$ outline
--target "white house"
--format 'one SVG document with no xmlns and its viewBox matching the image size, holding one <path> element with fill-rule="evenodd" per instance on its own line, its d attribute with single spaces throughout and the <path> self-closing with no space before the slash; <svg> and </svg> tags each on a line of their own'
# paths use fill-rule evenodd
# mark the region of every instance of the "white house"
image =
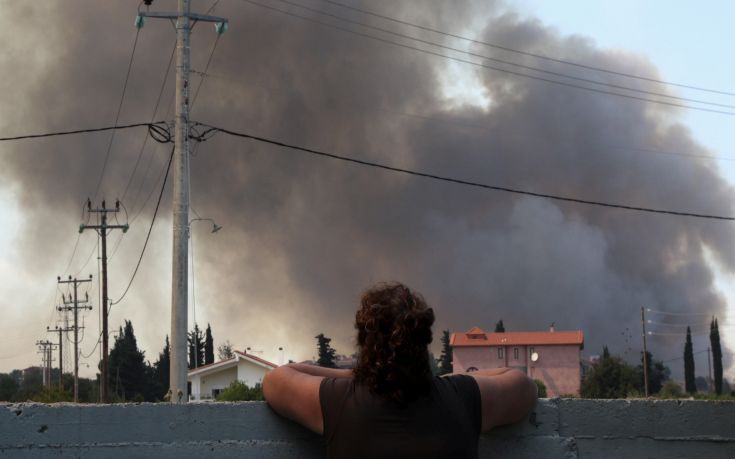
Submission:
<svg viewBox="0 0 735 459">
<path fill-rule="evenodd" d="M 278 366 L 270 362 L 246 352 L 234 351 L 234 357 L 229 359 L 202 366 L 188 371 L 188 381 L 190 385 L 190 400 L 210 400 L 215 398 L 217 394 L 230 385 L 233 381 L 238 380 L 250 387 L 262 382 L 265 373 Z"/>
</svg>

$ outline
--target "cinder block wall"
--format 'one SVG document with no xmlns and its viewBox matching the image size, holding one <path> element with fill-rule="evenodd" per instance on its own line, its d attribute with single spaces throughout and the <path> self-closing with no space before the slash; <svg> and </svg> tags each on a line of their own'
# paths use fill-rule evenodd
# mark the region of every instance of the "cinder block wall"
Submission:
<svg viewBox="0 0 735 459">
<path fill-rule="evenodd" d="M 85 405 L 0 404 L 0 457 L 28 458 L 103 457 L 119 458 L 138 457 L 173 458 L 190 457 L 287 458 L 324 457 L 321 438 L 277 416 L 262 402 L 174 405 L 162 404 Z M 490 458 L 709 458 L 735 458 L 735 402 L 690 401 L 598 400 L 549 399 L 540 401 L 534 413 L 520 424 L 500 428 L 480 438 L 480 456 Z"/>
</svg>

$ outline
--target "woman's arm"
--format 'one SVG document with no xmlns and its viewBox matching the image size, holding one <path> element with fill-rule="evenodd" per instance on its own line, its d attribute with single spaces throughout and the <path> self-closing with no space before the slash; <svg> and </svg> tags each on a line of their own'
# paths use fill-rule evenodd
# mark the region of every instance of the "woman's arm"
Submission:
<svg viewBox="0 0 735 459">
<path fill-rule="evenodd" d="M 312 365 L 298 364 L 288 364 L 277 368 L 268 372 L 263 379 L 263 391 L 267 402 L 277 413 L 302 425 L 319 434 L 323 433 L 323 421 L 319 395 L 320 384 L 325 377 L 342 378 L 352 377 L 352 371 L 326 368 Z"/>
<path fill-rule="evenodd" d="M 353 374 L 352 369 L 344 369 L 328 368 L 315 365 L 292 363 L 287 365 L 285 365 L 299 372 L 315 376 L 338 378 L 352 378 Z"/>
<path fill-rule="evenodd" d="M 482 431 L 486 432 L 496 426 L 518 422 L 524 418 L 535 406 L 537 399 L 537 387 L 534 381 L 528 377 L 521 371 L 509 368 L 500 368 L 496 369 L 487 369 L 469 373 L 477 382 L 481 394 L 482 414 Z"/>
</svg>

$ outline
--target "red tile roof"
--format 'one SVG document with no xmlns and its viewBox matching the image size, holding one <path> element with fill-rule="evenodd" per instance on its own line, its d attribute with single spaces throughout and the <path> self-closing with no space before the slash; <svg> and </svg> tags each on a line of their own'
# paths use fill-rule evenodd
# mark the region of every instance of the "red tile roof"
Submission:
<svg viewBox="0 0 735 459">
<path fill-rule="evenodd" d="M 584 335 L 581 330 L 575 331 L 512 332 L 496 333 L 486 333 L 478 327 L 474 327 L 465 333 L 454 333 L 451 335 L 450 344 L 454 347 L 485 346 L 524 345 L 583 345 L 584 341 Z"/>
</svg>

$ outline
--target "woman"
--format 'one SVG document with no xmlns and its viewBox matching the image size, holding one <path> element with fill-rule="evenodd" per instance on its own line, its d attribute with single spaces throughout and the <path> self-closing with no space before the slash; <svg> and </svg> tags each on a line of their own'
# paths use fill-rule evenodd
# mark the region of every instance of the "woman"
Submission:
<svg viewBox="0 0 735 459">
<path fill-rule="evenodd" d="M 356 315 L 357 342 L 359 355 L 355 370 L 332 369 L 302 364 L 288 364 L 269 372 L 263 380 L 264 395 L 270 406 L 278 413 L 326 437 L 328 457 L 408 458 L 413 457 L 478 457 L 478 435 L 498 425 L 517 422 L 527 415 L 537 400 L 536 384 L 519 371 L 506 368 L 434 377 L 431 371 L 428 347 L 432 340 L 431 328 L 435 316 L 421 296 L 399 283 L 377 285 L 363 294 Z"/>
</svg>

